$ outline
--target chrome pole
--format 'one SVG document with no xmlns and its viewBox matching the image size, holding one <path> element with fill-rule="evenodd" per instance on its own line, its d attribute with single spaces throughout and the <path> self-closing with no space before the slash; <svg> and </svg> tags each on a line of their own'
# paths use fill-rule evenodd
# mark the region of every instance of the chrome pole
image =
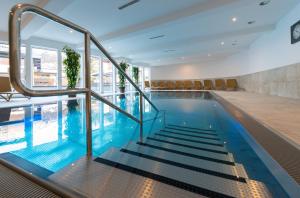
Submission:
<svg viewBox="0 0 300 198">
<path fill-rule="evenodd" d="M 139 99 L 140 113 L 140 142 L 143 142 L 143 96 L 140 92 Z"/>
<path fill-rule="evenodd" d="M 87 156 L 90 157 L 92 156 L 92 135 L 91 116 L 91 91 L 90 72 L 90 35 L 89 33 L 85 33 L 84 36 L 84 40 L 85 40 L 84 44 L 85 52 L 85 88 L 89 90 L 86 93 L 85 103 L 86 107 L 86 140 L 87 152 Z"/>
</svg>

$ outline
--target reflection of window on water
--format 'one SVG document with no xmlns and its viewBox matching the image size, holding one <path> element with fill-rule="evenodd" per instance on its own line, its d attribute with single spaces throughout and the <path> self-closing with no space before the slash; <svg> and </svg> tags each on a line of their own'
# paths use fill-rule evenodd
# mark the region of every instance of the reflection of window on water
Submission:
<svg viewBox="0 0 300 198">
<path fill-rule="evenodd" d="M 39 117 L 40 115 L 41 120 L 35 120 L 33 123 L 33 146 L 39 145 L 55 141 L 59 140 L 58 139 L 58 109 L 57 104 L 50 104 L 48 105 L 37 106 L 34 108 L 34 112 L 35 116 Z"/>
<path fill-rule="evenodd" d="M 34 70 L 33 83 L 34 86 L 57 86 L 57 69 L 58 65 L 57 56 L 57 50 L 45 49 L 36 48 L 32 48 L 32 61 Z"/>
</svg>

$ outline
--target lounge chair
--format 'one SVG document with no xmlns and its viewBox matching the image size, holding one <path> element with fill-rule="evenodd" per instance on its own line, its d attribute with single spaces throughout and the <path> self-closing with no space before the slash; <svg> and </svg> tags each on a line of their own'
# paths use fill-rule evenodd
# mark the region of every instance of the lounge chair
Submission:
<svg viewBox="0 0 300 198">
<path fill-rule="evenodd" d="M 145 88 L 150 88 L 150 82 L 148 81 L 144 81 Z"/>
<path fill-rule="evenodd" d="M 174 81 L 167 81 L 166 85 L 167 83 L 167 89 L 170 90 L 174 90 L 175 89 L 175 85 Z"/>
<path fill-rule="evenodd" d="M 183 89 L 184 85 L 182 81 L 175 81 L 175 86 L 176 90 L 178 90 Z"/>
<path fill-rule="evenodd" d="M 218 90 L 225 90 L 226 85 L 225 87 L 225 81 L 222 79 L 216 79 L 215 82 L 215 89 Z"/>
<path fill-rule="evenodd" d="M 213 84 L 211 80 L 204 80 L 204 89 L 207 90 L 212 90 L 213 88 Z"/>
<path fill-rule="evenodd" d="M 226 82 L 227 90 L 232 91 L 239 89 L 238 88 L 238 84 L 236 79 L 227 79 Z"/>
<path fill-rule="evenodd" d="M 153 90 L 157 90 L 158 88 L 158 82 L 156 81 L 151 81 L 151 89 Z"/>
<path fill-rule="evenodd" d="M 202 82 L 198 80 L 197 80 L 195 81 L 194 82 L 194 88 L 192 89 L 196 90 L 200 90 L 203 89 Z"/>
<path fill-rule="evenodd" d="M 159 90 L 163 90 L 167 89 L 167 85 L 166 85 L 165 81 L 159 81 L 158 84 L 158 88 Z"/>
<path fill-rule="evenodd" d="M 186 90 L 190 90 L 193 88 L 193 84 L 192 81 L 188 80 L 184 80 L 186 81 L 183 81 L 185 91 Z"/>
<path fill-rule="evenodd" d="M 6 100 L 7 102 L 11 100 L 11 98 L 15 95 L 19 95 L 23 96 L 23 95 L 19 93 L 12 90 L 10 83 L 9 77 L 7 76 L 0 76 L 0 97 Z M 26 96 L 24 96 L 29 99 L 31 98 Z"/>
</svg>

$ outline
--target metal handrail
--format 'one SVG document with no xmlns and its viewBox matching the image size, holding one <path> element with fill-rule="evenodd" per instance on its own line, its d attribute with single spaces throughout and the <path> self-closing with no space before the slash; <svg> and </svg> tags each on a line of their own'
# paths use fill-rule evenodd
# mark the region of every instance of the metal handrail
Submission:
<svg viewBox="0 0 300 198">
<path fill-rule="evenodd" d="M 140 127 L 140 140 L 143 141 L 143 98 L 145 98 L 154 109 L 159 112 L 157 108 L 132 80 L 120 67 L 118 64 L 109 54 L 92 34 L 87 30 L 77 25 L 54 14 L 36 6 L 28 4 L 18 4 L 12 8 L 9 15 L 9 50 L 10 70 L 9 68 L 11 85 L 15 88 L 15 90 L 26 96 L 36 97 L 55 96 L 84 93 L 86 96 L 86 126 L 87 156 L 92 157 L 92 138 L 91 115 L 91 98 L 92 96 L 101 101 L 139 123 Z M 63 90 L 59 89 L 53 90 L 34 90 L 27 87 L 21 82 L 20 65 L 20 59 L 21 55 L 20 51 L 21 43 L 20 39 L 21 17 L 24 12 L 32 12 L 54 21 L 75 30 L 84 34 L 85 80 L 85 88 Z M 91 39 L 97 47 L 112 63 L 118 70 L 135 88 L 139 92 L 140 118 L 138 119 L 115 105 L 95 92 L 91 90 L 90 71 L 90 45 Z"/>
</svg>

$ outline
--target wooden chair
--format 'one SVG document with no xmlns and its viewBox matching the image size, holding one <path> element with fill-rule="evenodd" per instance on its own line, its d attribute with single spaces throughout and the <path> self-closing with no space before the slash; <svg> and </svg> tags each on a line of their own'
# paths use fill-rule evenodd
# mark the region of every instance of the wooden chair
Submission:
<svg viewBox="0 0 300 198">
<path fill-rule="evenodd" d="M 227 79 L 226 82 L 227 90 L 232 91 L 234 91 L 238 89 L 238 84 L 236 79 Z"/>
<path fill-rule="evenodd" d="M 150 82 L 148 81 L 144 81 L 145 88 L 150 88 Z"/>
<path fill-rule="evenodd" d="M 183 89 L 184 85 L 182 81 L 175 81 L 175 86 L 176 90 L 178 90 Z"/>
<path fill-rule="evenodd" d="M 204 80 L 204 89 L 207 90 L 212 90 L 213 89 L 213 85 L 212 80 Z"/>
<path fill-rule="evenodd" d="M 151 81 L 151 89 L 153 90 L 157 90 L 158 88 L 158 82 L 156 81 Z"/>
<path fill-rule="evenodd" d="M 30 97 L 26 96 L 24 96 L 21 94 L 12 90 L 10 83 L 9 77 L 7 76 L 0 76 L 0 97 L 6 100 L 7 102 L 11 100 L 11 98 L 15 95 L 19 95 L 26 98 L 30 99 Z"/>
<path fill-rule="evenodd" d="M 194 88 L 192 89 L 196 90 L 200 90 L 203 89 L 203 86 L 201 81 L 197 80 L 195 81 L 194 82 Z"/>
<path fill-rule="evenodd" d="M 186 90 L 191 90 L 193 88 L 193 84 L 191 80 L 186 80 L 184 81 L 183 82 L 185 91 Z"/>
<path fill-rule="evenodd" d="M 158 84 L 158 88 L 159 90 L 163 90 L 167 89 L 167 87 L 165 83 L 165 81 L 159 81 Z"/>
<path fill-rule="evenodd" d="M 215 89 L 218 90 L 225 90 L 226 87 L 224 79 L 216 79 L 215 82 Z"/>
<path fill-rule="evenodd" d="M 167 83 L 167 89 L 170 90 L 174 90 L 176 86 L 175 85 L 174 81 L 167 81 L 166 85 Z"/>
</svg>

